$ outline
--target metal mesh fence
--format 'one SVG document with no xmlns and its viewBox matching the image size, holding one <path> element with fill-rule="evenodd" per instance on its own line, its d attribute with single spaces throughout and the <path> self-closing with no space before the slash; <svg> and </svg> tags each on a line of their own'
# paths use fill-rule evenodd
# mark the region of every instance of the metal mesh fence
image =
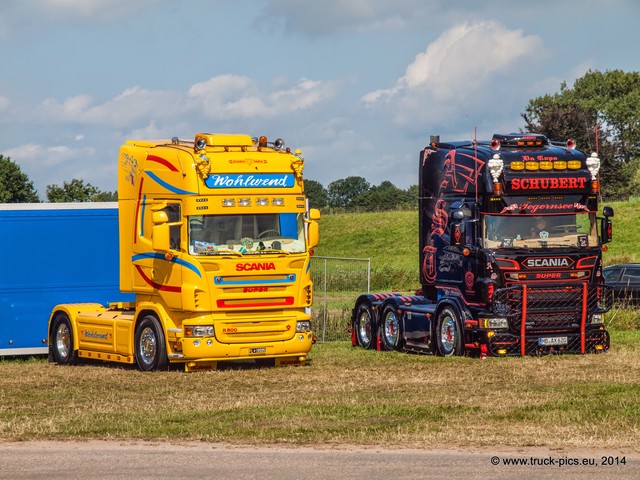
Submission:
<svg viewBox="0 0 640 480">
<path fill-rule="evenodd" d="M 314 284 L 314 303 L 312 309 L 312 318 L 315 331 L 319 341 L 349 340 L 350 336 L 348 332 L 351 311 L 354 306 L 356 298 L 363 293 L 368 293 L 370 288 L 370 274 L 371 270 L 370 259 L 326 257 L 314 256 L 311 260 L 311 273 Z"/>
</svg>

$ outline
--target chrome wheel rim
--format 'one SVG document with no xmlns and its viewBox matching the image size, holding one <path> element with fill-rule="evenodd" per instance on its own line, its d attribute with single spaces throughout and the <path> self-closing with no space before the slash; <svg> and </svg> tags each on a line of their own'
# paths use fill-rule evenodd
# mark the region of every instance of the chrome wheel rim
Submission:
<svg viewBox="0 0 640 480">
<path fill-rule="evenodd" d="M 71 338 L 70 331 L 66 323 L 61 323 L 58 327 L 56 333 L 56 349 L 59 355 L 64 359 L 68 358 L 71 348 Z"/>
<path fill-rule="evenodd" d="M 358 328 L 359 336 L 362 343 L 368 344 L 371 340 L 371 317 L 368 311 L 364 311 L 359 317 Z"/>
<path fill-rule="evenodd" d="M 141 333 L 139 341 L 138 349 L 140 360 L 147 365 L 151 365 L 154 361 L 156 356 L 157 339 L 152 329 L 146 326 Z"/>
<path fill-rule="evenodd" d="M 443 320 L 441 324 L 440 337 L 440 343 L 443 349 L 443 352 L 447 354 L 451 353 L 454 349 L 456 341 L 457 334 L 455 320 L 448 314 Z"/>
<path fill-rule="evenodd" d="M 397 344 L 399 335 L 398 322 L 395 312 L 392 312 L 385 317 L 384 328 L 384 334 L 387 341 L 388 345 L 395 347 Z"/>
</svg>

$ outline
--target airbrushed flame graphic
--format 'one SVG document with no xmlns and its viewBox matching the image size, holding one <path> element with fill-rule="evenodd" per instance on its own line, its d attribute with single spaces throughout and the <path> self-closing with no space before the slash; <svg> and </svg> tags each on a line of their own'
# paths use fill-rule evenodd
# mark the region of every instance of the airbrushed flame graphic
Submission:
<svg viewBox="0 0 640 480">
<path fill-rule="evenodd" d="M 457 154 L 456 150 L 452 150 L 445 158 L 444 166 L 443 179 L 439 190 L 447 190 L 458 193 L 467 193 L 470 186 L 477 187 L 477 181 L 479 172 L 486 162 L 467 154 Z M 467 161 L 463 163 L 458 163 L 457 158 L 458 156 L 464 159 L 470 159 L 471 162 Z"/>
<path fill-rule="evenodd" d="M 444 191 L 452 193 L 466 194 L 470 191 L 477 190 L 478 186 L 478 175 L 485 163 L 484 161 L 472 155 L 458 153 L 453 149 L 445 157 L 441 176 L 442 180 L 439 187 L 438 196 Z M 422 269 L 423 276 L 427 283 L 433 284 L 436 279 L 436 262 L 434 241 L 435 237 L 442 237 L 446 231 L 449 216 L 446 209 L 446 202 L 440 199 L 435 204 L 429 236 L 423 251 L 424 255 Z M 433 151 L 425 149 L 425 162 Z"/>
</svg>

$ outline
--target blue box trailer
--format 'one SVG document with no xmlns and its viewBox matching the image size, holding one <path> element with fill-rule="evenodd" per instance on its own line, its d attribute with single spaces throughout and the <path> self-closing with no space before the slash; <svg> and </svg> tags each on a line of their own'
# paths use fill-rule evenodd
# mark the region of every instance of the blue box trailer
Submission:
<svg viewBox="0 0 640 480">
<path fill-rule="evenodd" d="M 111 302 L 135 301 L 135 295 L 120 293 L 119 284 L 118 205 L 114 203 L 0 204 L 0 242 L 3 261 L 0 270 L 0 356 L 40 355 L 48 354 L 47 333 L 48 321 L 53 308 L 56 304 L 88 302 L 100 303 L 106 306 Z"/>
</svg>

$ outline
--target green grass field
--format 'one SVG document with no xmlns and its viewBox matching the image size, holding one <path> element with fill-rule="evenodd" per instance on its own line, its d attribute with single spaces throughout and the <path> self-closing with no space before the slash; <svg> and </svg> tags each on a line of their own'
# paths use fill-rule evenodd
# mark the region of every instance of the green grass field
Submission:
<svg viewBox="0 0 640 480">
<path fill-rule="evenodd" d="M 636 309 L 615 307 L 606 320 L 612 336 L 612 349 L 604 354 L 513 358 L 446 358 L 352 348 L 347 341 L 320 343 L 313 347 L 308 367 L 257 369 L 251 364 L 235 363 L 222 370 L 189 374 L 178 371 L 143 373 L 131 367 L 94 363 L 63 367 L 38 359 L 0 361 L 0 441 L 91 439 L 198 440 L 236 444 L 337 446 L 350 445 L 424 448 L 495 445 L 635 449 L 640 445 L 640 312 Z M 404 289 L 412 275 L 417 287 L 417 212 L 325 216 L 321 221 L 323 243 L 316 253 L 327 256 L 370 257 L 377 274 L 389 277 L 389 285 Z M 615 205 L 614 240 L 605 256 L 607 264 L 639 260 L 638 200 Z"/>
<path fill-rule="evenodd" d="M 236 444 L 337 446 L 350 445 L 423 448 L 427 447 L 500 445 L 590 448 L 636 448 L 640 443 L 640 331 L 613 331 L 613 350 L 603 354 L 491 359 L 449 358 L 371 351 L 351 347 L 347 342 L 331 342 L 314 346 L 309 366 L 259 369 L 237 363 L 223 370 L 187 374 L 179 371 L 143 373 L 129 367 L 93 363 L 74 366 L 59 366 L 42 360 L 20 361 L 0 361 L 0 441 L 86 439 L 198 440 Z"/>
</svg>

